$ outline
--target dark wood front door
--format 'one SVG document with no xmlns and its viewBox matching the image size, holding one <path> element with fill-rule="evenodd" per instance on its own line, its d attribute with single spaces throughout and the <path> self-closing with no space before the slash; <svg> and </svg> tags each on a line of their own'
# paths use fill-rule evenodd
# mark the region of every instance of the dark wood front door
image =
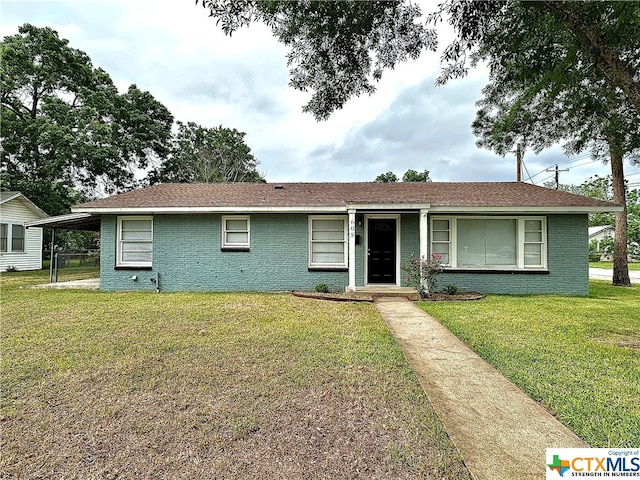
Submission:
<svg viewBox="0 0 640 480">
<path fill-rule="evenodd" d="M 367 283 L 372 284 L 396 284 L 396 219 L 373 219 L 368 219 L 368 256 Z"/>
</svg>

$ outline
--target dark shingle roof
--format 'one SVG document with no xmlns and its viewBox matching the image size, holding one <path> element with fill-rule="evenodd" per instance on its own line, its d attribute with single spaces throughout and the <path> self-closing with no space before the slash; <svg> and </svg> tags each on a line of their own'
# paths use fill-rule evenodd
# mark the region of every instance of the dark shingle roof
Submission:
<svg viewBox="0 0 640 480">
<path fill-rule="evenodd" d="M 245 209 L 271 207 L 341 207 L 350 204 L 384 204 L 388 205 L 417 204 L 429 204 L 433 207 L 555 207 L 610 208 L 617 209 L 615 204 L 520 182 L 433 182 L 423 183 L 403 182 L 399 183 L 245 183 L 227 184 L 218 183 L 206 184 L 162 184 L 78 205 L 73 211 L 85 211 L 113 209 L 211 208 L 210 209 L 235 207 Z"/>
</svg>

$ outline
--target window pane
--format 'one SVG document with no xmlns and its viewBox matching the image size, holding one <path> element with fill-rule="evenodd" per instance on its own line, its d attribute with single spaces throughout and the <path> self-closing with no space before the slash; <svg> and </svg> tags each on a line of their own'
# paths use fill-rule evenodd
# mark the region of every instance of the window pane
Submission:
<svg viewBox="0 0 640 480">
<path fill-rule="evenodd" d="M 344 245 L 342 242 L 338 243 L 328 242 L 314 242 L 312 245 L 312 253 L 325 252 L 340 252 L 340 253 L 344 252 Z"/>
<path fill-rule="evenodd" d="M 434 231 L 432 237 L 433 235 L 433 241 L 449 241 L 449 231 Z"/>
<path fill-rule="evenodd" d="M 542 230 L 542 221 L 540 220 L 526 220 L 525 223 L 525 231 L 538 231 Z"/>
<path fill-rule="evenodd" d="M 121 239 L 125 241 L 129 240 L 132 241 L 141 241 L 148 242 L 152 240 L 152 224 L 151 220 L 122 220 L 122 226 Z"/>
<path fill-rule="evenodd" d="M 479 219 L 459 219 L 457 224 L 458 230 L 457 243 L 458 266 L 501 266 L 516 265 L 516 220 L 508 219 L 491 219 L 487 220 Z"/>
<path fill-rule="evenodd" d="M 226 232 L 226 244 L 248 244 L 248 232 Z"/>
<path fill-rule="evenodd" d="M 121 235 L 122 241 L 140 241 L 147 242 L 152 240 L 152 235 L 150 230 L 146 231 L 129 231 L 123 230 Z"/>
<path fill-rule="evenodd" d="M 524 262 L 526 266 L 537 266 L 542 264 L 542 257 L 541 253 L 542 245 L 540 244 L 526 244 L 524 247 Z"/>
<path fill-rule="evenodd" d="M 0 224 L 0 251 L 5 252 L 7 251 L 8 235 L 8 224 L 4 223 Z"/>
<path fill-rule="evenodd" d="M 340 219 L 329 220 L 325 220 L 313 219 L 312 222 L 312 230 L 344 230 L 344 221 Z"/>
<path fill-rule="evenodd" d="M 247 225 L 247 220 L 245 219 L 236 219 L 232 220 L 226 220 L 226 230 L 231 231 L 244 231 L 246 232 L 248 230 Z"/>
<path fill-rule="evenodd" d="M 123 252 L 122 255 L 122 262 L 143 263 L 152 263 L 152 252 Z"/>
<path fill-rule="evenodd" d="M 529 231 L 525 232 L 525 242 L 542 242 L 542 232 L 527 232 Z"/>
<path fill-rule="evenodd" d="M 485 220 L 486 254 L 486 265 L 496 265 L 500 266 L 507 265 L 511 265 L 515 266 L 517 264 L 516 247 L 516 228 L 517 224 L 516 220 Z"/>
<path fill-rule="evenodd" d="M 344 255 L 342 251 L 334 253 L 326 252 L 312 252 L 312 263 L 317 264 L 344 264 Z"/>
<path fill-rule="evenodd" d="M 18 225 L 14 224 L 12 227 L 12 251 L 16 252 L 20 252 L 24 251 L 24 228 L 22 225 Z"/>
<path fill-rule="evenodd" d="M 316 241 L 317 240 L 325 240 L 344 241 L 344 230 L 342 229 L 337 231 L 320 231 L 314 230 L 312 233 L 312 240 Z"/>
<path fill-rule="evenodd" d="M 433 229 L 434 231 L 439 230 L 449 230 L 449 220 L 434 220 L 433 223 Z"/>
</svg>

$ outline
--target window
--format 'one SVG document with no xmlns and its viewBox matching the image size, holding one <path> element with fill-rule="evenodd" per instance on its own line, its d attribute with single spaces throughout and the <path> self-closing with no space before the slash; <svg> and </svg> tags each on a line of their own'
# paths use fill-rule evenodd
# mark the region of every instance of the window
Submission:
<svg viewBox="0 0 640 480">
<path fill-rule="evenodd" d="M 153 248 L 153 221 L 152 217 L 118 217 L 118 242 L 117 265 L 122 266 L 148 267 L 152 266 Z"/>
<path fill-rule="evenodd" d="M 524 220 L 524 247 L 523 251 L 524 259 L 523 263 L 525 267 L 543 267 L 543 248 L 544 244 L 543 237 L 543 223 L 541 219 Z"/>
<path fill-rule="evenodd" d="M 347 268 L 347 226 L 346 217 L 309 217 L 309 266 L 320 268 Z"/>
<path fill-rule="evenodd" d="M 432 254 L 436 254 L 441 256 L 441 260 L 443 264 L 448 265 L 450 261 L 449 255 L 450 249 L 450 221 L 447 219 L 442 219 L 438 220 L 433 220 L 432 225 Z"/>
<path fill-rule="evenodd" d="M 235 248 L 248 249 L 250 246 L 250 221 L 248 216 L 222 216 L 222 248 L 235 249 Z"/>
<path fill-rule="evenodd" d="M 11 252 L 25 252 L 25 229 L 23 225 L 19 225 L 13 224 L 12 227 L 12 233 Z"/>
<path fill-rule="evenodd" d="M 25 252 L 25 229 L 24 225 L 14 224 L 0 223 L 0 252 L 6 253 L 11 252 L 21 253 Z"/>
<path fill-rule="evenodd" d="M 7 252 L 8 250 L 8 224 L 4 223 L 0 223 L 0 252 Z"/>
<path fill-rule="evenodd" d="M 516 219 L 457 219 L 457 267 L 486 267 L 488 266 L 517 268 L 516 246 Z"/>
<path fill-rule="evenodd" d="M 431 253 L 441 255 L 443 264 L 454 268 L 477 269 L 513 269 L 546 268 L 545 222 L 543 218 L 515 217 L 458 217 L 456 218 L 433 218 L 431 224 Z"/>
</svg>

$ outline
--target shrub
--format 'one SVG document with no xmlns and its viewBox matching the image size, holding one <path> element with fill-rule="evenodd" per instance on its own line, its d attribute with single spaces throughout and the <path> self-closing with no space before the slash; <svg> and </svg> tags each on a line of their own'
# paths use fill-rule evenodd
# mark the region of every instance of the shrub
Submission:
<svg viewBox="0 0 640 480">
<path fill-rule="evenodd" d="M 425 298 L 434 292 L 437 276 L 443 271 L 441 256 L 433 253 L 430 257 L 413 257 L 401 267 L 406 274 L 406 283 L 417 290 L 421 298 Z"/>
<path fill-rule="evenodd" d="M 315 285 L 314 290 L 315 292 L 324 293 L 328 293 L 331 291 L 330 290 L 327 284 L 323 283 L 322 283 Z"/>
<path fill-rule="evenodd" d="M 448 284 L 442 289 L 442 293 L 443 293 L 447 295 L 456 295 L 458 292 L 458 288 L 456 285 L 452 284 Z"/>
</svg>

